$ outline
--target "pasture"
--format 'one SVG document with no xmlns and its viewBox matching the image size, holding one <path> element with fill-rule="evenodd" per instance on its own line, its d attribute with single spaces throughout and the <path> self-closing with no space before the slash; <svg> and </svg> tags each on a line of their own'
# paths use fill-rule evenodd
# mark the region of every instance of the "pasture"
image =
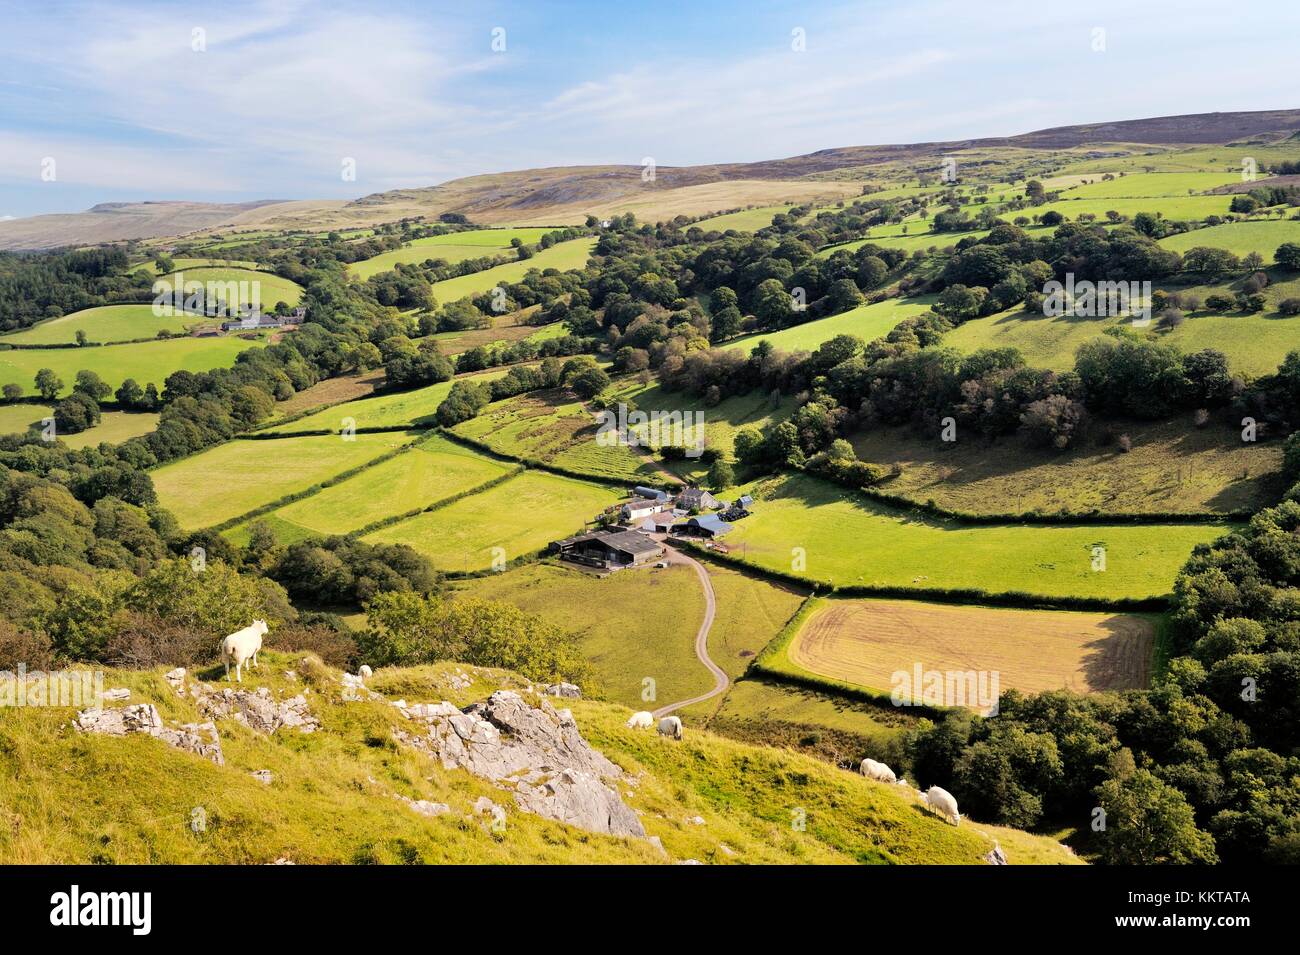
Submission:
<svg viewBox="0 0 1300 955">
<path fill-rule="evenodd" d="M 747 353 L 762 340 L 768 340 L 775 348 L 785 351 L 813 351 L 821 344 L 839 335 L 855 335 L 868 342 L 884 336 L 904 319 L 926 313 L 935 300 L 935 296 L 921 296 L 912 298 L 891 298 L 881 302 L 861 306 L 839 314 L 772 332 L 760 332 L 729 341 L 722 347 L 726 349 L 742 349 Z"/>
<path fill-rule="evenodd" d="M 707 231 L 725 232 L 731 230 L 742 232 L 754 232 L 771 225 L 774 216 L 788 211 L 792 207 L 786 203 L 781 205 L 763 206 L 710 217 L 700 220 L 692 225 Z"/>
<path fill-rule="evenodd" d="M 13 434 L 22 433 L 34 427 L 40 427 L 42 419 L 51 416 L 54 409 L 48 405 L 39 405 L 26 403 L 0 404 L 0 434 Z"/>
<path fill-rule="evenodd" d="M 269 311 L 281 302 L 291 306 L 299 303 L 303 289 L 293 281 L 268 272 L 236 268 L 184 268 L 155 280 L 159 282 L 184 282 L 187 287 L 194 283 L 201 283 L 206 287 L 215 284 L 214 292 L 217 299 L 224 303 L 226 309 L 242 308 L 256 302 L 263 311 Z"/>
<path fill-rule="evenodd" d="M 1240 171 L 1234 172 L 1211 173 L 1193 172 L 1169 173 L 1165 172 L 1125 174 L 1110 180 L 1095 179 L 1089 183 L 1081 183 L 1065 189 L 1062 194 L 1063 199 L 1153 198 L 1161 197 L 1179 198 L 1194 194 L 1204 193 L 1216 188 L 1241 182 Z"/>
<path fill-rule="evenodd" d="M 802 474 L 762 480 L 740 490 L 756 497 L 753 516 L 740 522 L 725 540 L 733 555 L 752 564 L 839 586 L 883 586 L 916 589 L 971 589 L 993 594 L 1020 592 L 1048 598 L 1083 598 L 1106 599 L 1159 597 L 1169 593 L 1176 575 L 1195 545 L 1228 533 L 1231 525 L 1151 526 L 1020 525 L 971 526 L 908 515 L 874 504 L 859 494 Z M 1098 547 L 1104 550 L 1105 570 L 1093 570 Z"/>
<path fill-rule="evenodd" d="M 160 504 L 171 511 L 185 531 L 217 525 L 291 494 L 298 493 L 412 441 L 409 433 L 390 432 L 375 434 L 357 434 L 352 441 L 336 436 L 311 436 L 266 440 L 235 440 L 159 467 L 151 473 Z"/>
<path fill-rule="evenodd" d="M 990 444 L 977 437 L 947 443 L 906 428 L 878 428 L 855 435 L 851 440 L 860 459 L 888 467 L 899 466 L 902 472 L 880 489 L 920 503 L 931 501 L 946 509 L 968 513 L 1080 513 L 1095 510 L 1110 513 L 1217 513 L 1253 510 L 1269 505 L 1286 489 L 1280 475 L 1281 445 L 1240 441 L 1240 430 L 1217 424 L 1197 429 L 1189 416 L 1165 421 L 1099 421 L 1094 431 L 1099 440 L 1106 430 L 1131 437 L 1132 449 L 1124 454 L 1115 443 L 1087 439 L 1067 451 L 1033 448 L 1010 436 Z"/>
<path fill-rule="evenodd" d="M 63 396 L 71 391 L 77 371 L 84 369 L 95 371 L 110 387 L 117 388 L 125 378 L 133 378 L 142 386 L 152 382 L 161 390 L 166 377 L 175 371 L 184 370 L 196 373 L 233 365 L 237 354 L 251 347 L 261 347 L 263 341 L 225 336 L 208 338 L 180 338 L 139 343 L 71 348 L 0 350 L 0 384 L 12 382 L 21 385 L 28 394 L 34 391 L 34 378 L 38 370 L 49 367 L 64 383 Z"/>
<path fill-rule="evenodd" d="M 694 654 L 694 639 L 705 610 L 703 593 L 692 569 L 683 565 L 620 571 L 603 578 L 547 561 L 454 584 L 457 595 L 503 601 L 542 618 L 560 628 L 577 634 L 584 658 L 593 665 L 603 696 L 639 711 L 706 692 L 713 684 L 712 677 Z M 647 679 L 653 680 L 653 699 L 643 699 Z"/>
<path fill-rule="evenodd" d="M 546 547 L 550 542 L 580 532 L 588 520 L 618 499 L 614 491 L 601 486 L 537 471 L 526 471 L 517 477 L 479 493 L 458 500 L 445 507 L 418 515 L 365 536 L 366 541 L 407 544 L 427 557 L 438 570 L 466 572 L 489 570 L 498 556 L 508 561 L 528 556 Z"/>
<path fill-rule="evenodd" d="M 157 413 L 137 412 L 103 411 L 99 426 L 71 435 L 61 435 L 60 439 L 71 448 L 95 447 L 102 443 L 119 444 L 131 438 L 151 433 L 156 428 L 160 417 Z"/>
<path fill-rule="evenodd" d="M 1139 615 L 1026 610 L 940 604 L 901 600 L 852 600 L 829 598 L 816 607 L 784 650 L 789 664 L 803 671 L 886 694 L 900 687 L 900 698 L 915 703 L 962 704 L 960 697 L 922 698 L 926 682 L 916 685 L 914 670 L 988 674 L 986 688 L 1003 692 L 1014 689 L 1029 693 L 1062 688 L 1078 693 L 1144 688 L 1150 680 L 1156 632 L 1152 617 Z M 965 704 L 974 708 L 977 701 L 967 695 Z M 977 702 L 993 706 L 995 697 Z"/>
<path fill-rule="evenodd" d="M 310 537 L 348 534 L 379 520 L 426 506 L 470 490 L 509 471 L 507 466 L 431 434 L 411 448 L 352 477 L 278 509 L 263 517 L 284 543 Z M 249 524 L 241 524 L 230 530 L 227 535 L 238 544 L 246 543 Z M 283 441 L 311 440 L 287 438 Z"/>
<path fill-rule="evenodd" d="M 546 228 L 506 228 L 468 231 L 428 237 L 412 240 L 402 247 L 346 266 L 348 274 L 364 281 L 374 275 L 391 270 L 399 264 L 412 264 L 441 259 L 453 264 L 468 260 L 507 253 L 516 237 L 525 245 L 533 246 L 550 230 Z"/>
<path fill-rule="evenodd" d="M 212 321 L 201 315 L 166 310 L 171 314 L 156 317 L 152 304 L 128 304 L 95 307 L 78 311 L 58 318 L 47 319 L 27 329 L 0 337 L 0 342 L 31 345 L 73 344 L 78 331 L 84 332 L 89 342 L 108 343 L 130 341 L 154 337 L 161 331 L 181 333 L 196 325 Z"/>
<path fill-rule="evenodd" d="M 434 283 L 432 287 L 432 294 L 437 303 L 446 303 L 487 292 L 498 285 L 518 282 L 532 269 L 543 271 L 550 268 L 565 271 L 584 268 L 597 240 L 589 238 L 580 238 L 559 243 L 548 249 L 537 252 L 531 258 L 498 266 L 479 272 Z"/>
<path fill-rule="evenodd" d="M 1300 243 L 1300 221 L 1293 219 L 1264 219 L 1233 222 L 1177 234 L 1160 239 L 1158 244 L 1183 254 L 1193 247 L 1221 248 L 1242 257 L 1255 251 L 1263 257 L 1266 264 L 1271 264 L 1277 248 L 1284 243 Z"/>
</svg>

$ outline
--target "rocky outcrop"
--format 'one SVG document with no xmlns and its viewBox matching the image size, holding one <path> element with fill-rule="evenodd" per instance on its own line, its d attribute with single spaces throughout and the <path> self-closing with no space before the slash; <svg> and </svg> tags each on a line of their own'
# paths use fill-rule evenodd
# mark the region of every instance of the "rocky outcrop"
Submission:
<svg viewBox="0 0 1300 955">
<path fill-rule="evenodd" d="M 190 690 L 203 714 L 215 719 L 231 717 L 252 729 L 269 735 L 282 728 L 294 728 L 304 733 L 314 732 L 321 725 L 308 706 L 305 696 L 301 694 L 282 701 L 276 701 L 268 688 L 263 687 L 254 691 L 226 688 L 218 690 L 201 683 L 191 684 Z"/>
<path fill-rule="evenodd" d="M 999 844 L 995 842 L 993 848 L 983 857 L 985 862 L 992 865 L 1008 865 L 1008 860 Z"/>
<path fill-rule="evenodd" d="M 174 747 L 206 758 L 218 765 L 225 765 L 215 724 L 211 722 L 199 724 L 185 724 L 178 727 L 167 727 L 153 704 L 135 704 L 127 707 L 83 710 L 77 714 L 76 726 L 83 732 L 121 737 L 138 733 L 155 737 Z"/>
<path fill-rule="evenodd" d="M 446 768 L 461 768 L 512 791 L 519 809 L 592 831 L 614 835 L 644 837 L 645 831 L 636 815 L 606 782 L 619 779 L 622 771 L 583 739 L 569 710 L 556 711 L 546 698 L 533 707 L 516 692 L 503 690 L 461 711 L 450 703 L 398 705 L 399 710 L 419 728 L 413 733 L 398 731 L 398 739 L 439 759 Z"/>
</svg>

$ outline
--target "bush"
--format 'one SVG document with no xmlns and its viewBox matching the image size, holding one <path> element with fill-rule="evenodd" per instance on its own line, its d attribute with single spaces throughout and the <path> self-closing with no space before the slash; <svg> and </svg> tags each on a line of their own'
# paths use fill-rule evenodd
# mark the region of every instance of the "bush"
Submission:
<svg viewBox="0 0 1300 955">
<path fill-rule="evenodd" d="M 1277 307 L 1280 314 L 1288 316 L 1300 315 L 1300 298 L 1288 298 L 1282 300 Z"/>
</svg>

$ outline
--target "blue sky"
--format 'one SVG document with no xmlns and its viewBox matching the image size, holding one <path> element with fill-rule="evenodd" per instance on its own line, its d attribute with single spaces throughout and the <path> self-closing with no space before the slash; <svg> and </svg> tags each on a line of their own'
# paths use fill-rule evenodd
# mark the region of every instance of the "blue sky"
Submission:
<svg viewBox="0 0 1300 955">
<path fill-rule="evenodd" d="M 658 162 L 659 166 L 776 158 L 837 146 L 1002 135 L 1065 124 L 1204 111 L 1300 107 L 1300 76 L 1283 53 L 1285 38 L 1300 35 L 1300 5 L 1272 0 L 1235 8 L 1219 0 L 977 3 L 942 0 L 843 3 L 743 2 L 366 2 L 0 2 L 0 217 L 83 210 L 97 202 L 181 198 L 216 201 L 352 197 L 394 188 L 425 186 L 466 175 L 550 165 Z M 42 181 L 42 160 L 55 159 L 55 181 Z M 340 176 L 345 157 L 356 162 L 355 182 Z M 497 28 L 504 29 L 505 50 L 491 48 Z M 794 30 L 803 30 L 804 50 L 793 50 Z M 1097 29 L 1104 30 L 1104 50 L 1094 50 Z M 193 49 L 197 29 L 206 49 Z"/>
</svg>

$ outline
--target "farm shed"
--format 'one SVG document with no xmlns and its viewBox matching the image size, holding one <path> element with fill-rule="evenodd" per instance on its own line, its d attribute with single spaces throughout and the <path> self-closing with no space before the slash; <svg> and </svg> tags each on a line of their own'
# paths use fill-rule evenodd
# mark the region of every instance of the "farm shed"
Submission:
<svg viewBox="0 0 1300 955">
<path fill-rule="evenodd" d="M 659 501 L 648 499 L 633 499 L 622 506 L 620 510 L 620 520 L 631 522 L 653 514 L 661 509 L 663 505 Z"/>
<path fill-rule="evenodd" d="M 647 499 L 658 502 L 661 504 L 667 501 L 669 496 L 666 492 L 646 486 L 637 486 L 632 490 L 635 497 Z"/>
<path fill-rule="evenodd" d="M 702 537 L 711 539 L 723 536 L 735 529 L 733 525 L 722 520 L 716 515 L 709 514 L 689 518 L 685 523 L 674 528 L 677 533 L 686 536 Z"/>
<path fill-rule="evenodd" d="M 663 555 L 665 548 L 652 539 L 634 531 L 619 531 L 615 532 L 592 532 L 555 542 L 551 545 L 561 558 L 589 566 L 613 569 L 646 564 Z"/>
</svg>

